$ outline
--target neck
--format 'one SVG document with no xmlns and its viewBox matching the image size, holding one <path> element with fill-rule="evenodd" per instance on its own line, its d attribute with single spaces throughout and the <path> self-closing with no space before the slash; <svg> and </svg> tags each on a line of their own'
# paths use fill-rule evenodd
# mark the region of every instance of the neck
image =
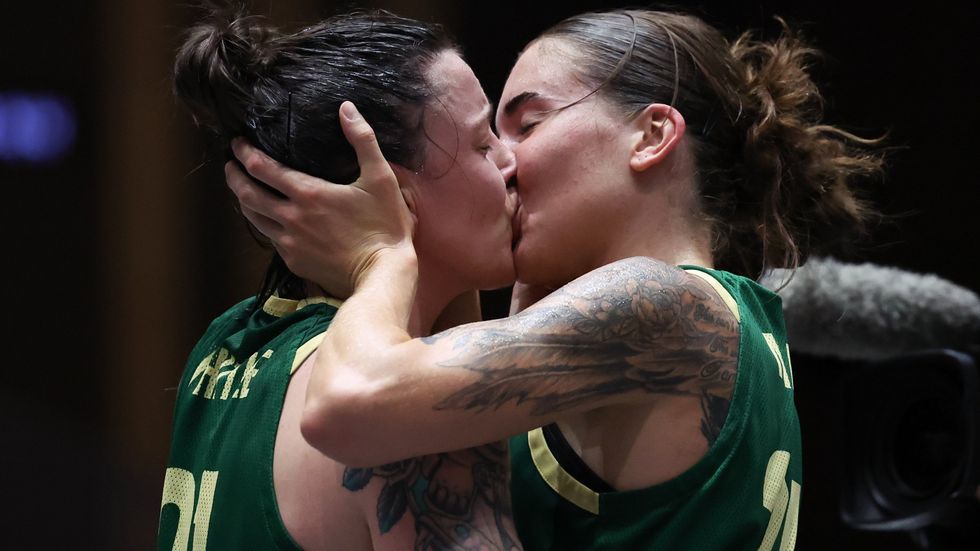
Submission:
<svg viewBox="0 0 980 551">
<path fill-rule="evenodd" d="M 662 235 L 652 243 L 641 239 L 637 242 L 628 244 L 620 254 L 618 258 L 627 258 L 633 256 L 645 256 L 657 259 L 671 265 L 694 265 L 713 269 L 714 264 L 709 243 L 706 239 L 699 239 L 688 236 L 674 235 L 666 236 Z"/>
<path fill-rule="evenodd" d="M 441 270 L 434 269 L 419 256 L 419 278 L 408 329 L 412 337 L 429 336 L 437 319 L 451 301 L 465 291 L 460 285 L 449 277 Z"/>
<path fill-rule="evenodd" d="M 430 335 L 436 321 L 453 299 L 463 293 L 465 289 L 456 290 L 460 285 L 453 285 L 449 277 L 438 277 L 439 271 L 426 266 L 420 259 L 419 268 L 419 278 L 416 293 L 409 320 L 408 332 L 414 338 Z M 319 286 L 312 282 L 305 281 L 305 297 L 313 297 L 327 295 Z"/>
<path fill-rule="evenodd" d="M 694 194 L 697 188 L 693 176 L 681 177 L 677 174 L 692 174 L 688 171 L 671 164 L 663 167 L 656 167 L 641 177 L 647 181 L 638 181 L 639 188 L 652 191 L 634 198 L 634 216 L 626 217 L 617 240 L 607 244 L 609 251 L 617 258 L 606 258 L 607 262 L 633 256 L 645 256 L 657 259 L 671 265 L 696 265 L 708 268 L 714 267 L 711 245 L 711 227 L 699 217 L 691 215 L 699 208 L 700 202 Z M 673 162 L 685 164 L 685 159 L 679 158 Z"/>
<path fill-rule="evenodd" d="M 620 232 L 616 232 L 616 239 L 606 243 L 605 251 L 596 267 L 634 256 L 643 256 L 657 259 L 671 265 L 694 265 L 710 268 L 714 267 L 711 245 L 710 229 L 706 227 L 692 228 L 690 222 L 683 220 L 681 216 L 672 216 L 668 213 L 661 212 L 651 216 L 635 217 L 624 225 Z"/>
</svg>

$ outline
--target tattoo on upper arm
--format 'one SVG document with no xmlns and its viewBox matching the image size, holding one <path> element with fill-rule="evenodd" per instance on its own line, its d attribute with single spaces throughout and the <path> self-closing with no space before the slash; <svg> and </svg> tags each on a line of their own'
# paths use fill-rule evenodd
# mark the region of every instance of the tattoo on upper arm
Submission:
<svg viewBox="0 0 980 551">
<path fill-rule="evenodd" d="M 497 408 L 510 401 L 530 404 L 532 414 L 539 415 L 562 411 L 615 395 L 638 392 L 696 396 L 702 398 L 702 432 L 711 444 L 724 421 L 734 383 L 738 351 L 739 330 L 737 322 L 722 300 L 702 281 L 678 269 L 653 260 L 640 258 L 619 262 L 596 271 L 560 289 L 540 305 L 509 319 L 459 327 L 424 340 L 428 345 L 452 338 L 453 357 L 441 363 L 445 367 L 466 369 L 479 375 L 476 381 L 437 403 L 435 409 L 459 409 L 480 411 Z"/>
<path fill-rule="evenodd" d="M 415 522 L 415 550 L 424 551 L 479 549 L 511 551 L 520 549 L 513 523 L 509 492 L 507 447 L 505 443 L 495 443 L 474 448 L 413 458 L 371 468 L 345 468 L 342 485 L 349 491 L 361 491 L 375 478 L 383 479 L 383 484 L 378 497 L 376 514 L 380 532 L 383 536 L 409 513 Z"/>
</svg>

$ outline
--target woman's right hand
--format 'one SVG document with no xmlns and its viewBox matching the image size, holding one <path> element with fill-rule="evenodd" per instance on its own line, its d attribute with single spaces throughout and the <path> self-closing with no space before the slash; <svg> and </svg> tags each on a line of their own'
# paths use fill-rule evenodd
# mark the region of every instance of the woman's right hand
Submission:
<svg viewBox="0 0 980 551">
<path fill-rule="evenodd" d="M 240 202 L 242 213 L 262 233 L 271 240 L 279 254 L 293 273 L 316 283 L 332 296 L 343 298 L 350 296 L 378 259 L 392 249 L 411 249 L 415 221 L 403 198 L 394 172 L 380 150 L 373 129 L 349 101 L 340 107 L 340 120 L 345 136 L 354 149 L 361 168 L 360 178 L 350 185 L 334 184 L 285 167 L 242 139 L 233 140 L 232 147 L 235 155 L 249 173 L 244 173 L 236 163 L 230 162 L 225 165 L 226 182 Z M 250 179 L 248 174 L 284 195 L 278 198 Z"/>
</svg>

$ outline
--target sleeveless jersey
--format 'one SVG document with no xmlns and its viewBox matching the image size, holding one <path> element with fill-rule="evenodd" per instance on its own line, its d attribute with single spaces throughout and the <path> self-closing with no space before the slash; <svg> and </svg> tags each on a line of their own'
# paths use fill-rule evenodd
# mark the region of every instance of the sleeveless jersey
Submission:
<svg viewBox="0 0 980 551">
<path fill-rule="evenodd" d="M 166 469 L 157 543 L 158 550 L 257 549 L 299 549 L 286 530 L 280 517 L 273 485 L 273 455 L 278 425 L 290 376 L 318 345 L 339 304 L 321 298 L 296 301 L 272 297 L 259 309 L 249 314 L 255 298 L 242 301 L 214 321 L 191 353 L 177 391 L 170 457 Z"/>
<path fill-rule="evenodd" d="M 729 273 L 690 266 L 681 267 L 712 284 L 738 318 L 740 332 L 737 371 L 730 408 L 721 433 L 703 458 L 679 476 L 651 487 L 626 491 L 597 492 L 570 472 L 572 466 L 560 464 L 545 432 L 540 429 L 511 438 L 512 488 L 515 521 L 526 551 L 553 550 L 749 550 L 794 549 L 802 478 L 800 427 L 794 402 L 792 373 L 780 298 L 749 279 Z"/>
</svg>

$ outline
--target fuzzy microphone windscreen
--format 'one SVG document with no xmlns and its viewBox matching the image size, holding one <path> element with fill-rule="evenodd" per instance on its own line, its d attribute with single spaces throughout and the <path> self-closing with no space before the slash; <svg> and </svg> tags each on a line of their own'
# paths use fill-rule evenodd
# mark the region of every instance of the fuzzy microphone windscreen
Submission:
<svg viewBox="0 0 980 551">
<path fill-rule="evenodd" d="M 760 280 L 761 285 L 778 292 L 782 299 L 789 341 L 794 350 L 814 355 L 838 357 L 844 359 L 878 360 L 928 348 L 950 348 L 975 352 L 980 342 L 980 295 L 933 275 L 923 275 L 873 264 L 848 264 L 829 258 L 812 258 L 791 276 L 790 270 L 774 270 Z"/>
</svg>

